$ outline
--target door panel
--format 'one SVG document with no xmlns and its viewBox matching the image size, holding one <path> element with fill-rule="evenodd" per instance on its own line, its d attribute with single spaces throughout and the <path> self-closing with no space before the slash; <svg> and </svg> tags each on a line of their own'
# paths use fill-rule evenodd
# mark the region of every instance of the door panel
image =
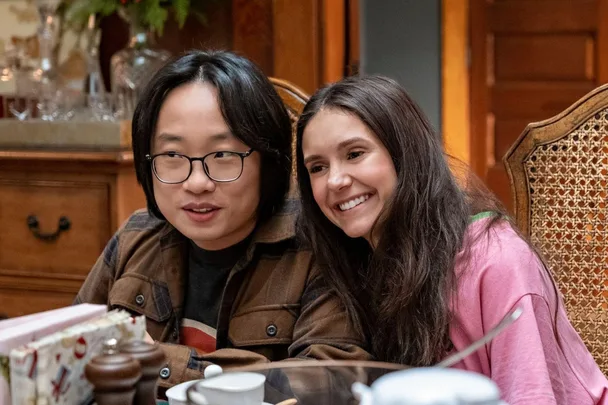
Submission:
<svg viewBox="0 0 608 405">
<path fill-rule="evenodd" d="M 601 74 L 608 71 L 606 64 L 608 56 L 602 24 L 608 24 L 608 15 L 599 11 L 605 9 L 607 0 L 470 0 L 470 27 L 471 63 L 470 67 L 471 163 L 473 168 L 508 207 L 512 207 L 509 182 L 501 159 L 528 123 L 547 119 L 561 112 L 581 97 L 606 80 Z"/>
<path fill-rule="evenodd" d="M 594 31 L 597 26 L 597 0 L 509 0 L 485 1 L 488 6 L 487 10 L 489 25 L 494 33 L 538 33 L 543 34 L 560 32 Z"/>
<path fill-rule="evenodd" d="M 593 80 L 594 71 L 593 36 L 585 34 L 561 35 L 557 34 L 548 36 L 510 35 L 497 36 L 494 43 L 495 63 L 494 74 L 499 81 L 508 80 Z M 571 55 L 564 60 L 563 54 Z"/>
</svg>

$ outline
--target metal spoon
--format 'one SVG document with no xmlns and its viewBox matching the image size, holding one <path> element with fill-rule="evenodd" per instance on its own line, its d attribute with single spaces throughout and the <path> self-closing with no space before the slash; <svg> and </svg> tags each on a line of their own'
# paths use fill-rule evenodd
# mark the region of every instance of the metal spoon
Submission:
<svg viewBox="0 0 608 405">
<path fill-rule="evenodd" d="M 459 362 L 482 347 L 489 342 L 507 327 L 520 317 L 523 311 L 519 306 L 509 313 L 495 326 L 491 329 L 481 338 L 473 343 L 463 350 L 449 356 L 436 365 L 435 367 L 444 368 L 450 367 Z"/>
</svg>

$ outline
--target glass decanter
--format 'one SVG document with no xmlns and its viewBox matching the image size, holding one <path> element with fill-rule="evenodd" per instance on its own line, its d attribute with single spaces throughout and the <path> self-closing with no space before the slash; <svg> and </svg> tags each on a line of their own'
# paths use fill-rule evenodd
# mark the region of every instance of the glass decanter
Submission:
<svg viewBox="0 0 608 405">
<path fill-rule="evenodd" d="M 129 23 L 130 39 L 128 46 L 114 54 L 111 59 L 111 85 L 117 117 L 124 119 L 131 119 L 140 94 L 151 78 L 169 59 L 171 55 L 167 51 L 153 48 L 153 34 L 144 27 L 136 14 L 123 11 L 118 13 Z"/>
<path fill-rule="evenodd" d="M 40 60 L 38 68 L 34 70 L 32 74 L 34 84 L 38 97 L 38 108 L 41 120 L 53 120 L 57 117 L 59 110 L 57 97 L 58 83 L 58 74 L 53 50 L 56 38 L 57 21 L 58 17 L 56 13 L 57 8 L 62 0 L 36 0 L 36 5 L 40 16 L 41 22 L 38 32 L 38 36 L 40 51 Z"/>
</svg>

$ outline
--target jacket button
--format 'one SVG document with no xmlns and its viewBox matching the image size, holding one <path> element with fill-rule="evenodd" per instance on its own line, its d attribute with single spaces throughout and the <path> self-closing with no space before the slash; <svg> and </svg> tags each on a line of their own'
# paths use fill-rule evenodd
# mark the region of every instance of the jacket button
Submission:
<svg viewBox="0 0 608 405">
<path fill-rule="evenodd" d="M 269 337 L 273 337 L 276 336 L 277 332 L 277 328 L 276 325 L 272 324 L 271 324 L 267 326 L 266 331 L 266 332 Z"/>
<path fill-rule="evenodd" d="M 172 338 L 175 340 L 177 340 L 179 336 L 178 330 L 176 329 L 174 329 L 172 334 Z"/>
<path fill-rule="evenodd" d="M 162 379 L 166 379 L 170 377 L 171 373 L 169 367 L 163 367 L 160 371 L 160 373 L 159 374 Z"/>
<path fill-rule="evenodd" d="M 135 301 L 137 305 L 142 306 L 143 306 L 144 302 L 145 302 L 145 298 L 143 294 L 139 294 L 135 297 Z"/>
</svg>

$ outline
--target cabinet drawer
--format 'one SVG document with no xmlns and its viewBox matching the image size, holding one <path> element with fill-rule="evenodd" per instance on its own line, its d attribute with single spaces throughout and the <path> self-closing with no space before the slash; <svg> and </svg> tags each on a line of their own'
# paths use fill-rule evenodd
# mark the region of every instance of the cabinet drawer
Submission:
<svg viewBox="0 0 608 405">
<path fill-rule="evenodd" d="M 58 292 L 52 291 L 41 291 L 33 290 L 29 291 L 15 290 L 6 290 L 0 289 L 0 314 L 10 318 L 27 315 L 53 309 L 65 307 L 71 305 L 77 293 Z"/>
<path fill-rule="evenodd" d="M 0 183 L 0 258 L 0 272 L 29 277 L 84 279 L 110 237 L 109 188 L 107 184 L 98 182 L 54 181 L 26 179 L 17 181 L 2 179 Z M 69 220 L 69 229 L 60 232 L 56 239 L 46 240 L 35 235 L 36 231 L 43 235 L 48 235 L 57 232 L 61 216 Z M 31 229 L 28 225 L 28 218 L 32 215 L 37 219 L 38 229 Z"/>
</svg>

